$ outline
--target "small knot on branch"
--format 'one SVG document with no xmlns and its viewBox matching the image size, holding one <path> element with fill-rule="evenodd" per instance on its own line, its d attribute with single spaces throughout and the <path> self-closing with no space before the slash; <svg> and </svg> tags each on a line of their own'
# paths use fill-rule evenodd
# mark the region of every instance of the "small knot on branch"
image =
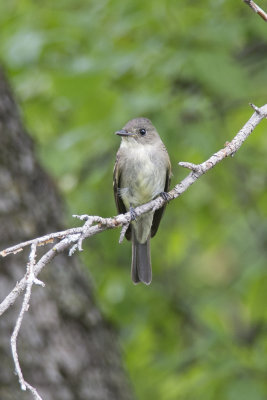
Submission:
<svg viewBox="0 0 267 400">
<path fill-rule="evenodd" d="M 187 162 L 179 162 L 178 165 L 185 168 L 189 169 L 195 172 L 202 172 L 201 165 L 197 164 L 195 164 Z"/>
<path fill-rule="evenodd" d="M 92 219 L 92 217 L 86 214 L 80 215 L 73 214 L 72 217 L 75 218 L 79 219 L 83 221 L 88 221 L 91 217 Z"/>
<path fill-rule="evenodd" d="M 45 287 L 45 283 L 42 281 L 36 278 L 34 278 L 33 283 L 40 286 Z"/>
<path fill-rule="evenodd" d="M 119 244 L 121 244 L 125 236 L 127 230 L 130 224 L 131 223 L 126 223 L 128 224 L 123 225 L 121 231 L 119 240 Z"/>
<path fill-rule="evenodd" d="M 253 104 L 254 103 L 249 103 L 249 105 L 253 108 L 255 112 L 259 115 L 261 114 L 261 112 L 260 108 Z"/>
</svg>

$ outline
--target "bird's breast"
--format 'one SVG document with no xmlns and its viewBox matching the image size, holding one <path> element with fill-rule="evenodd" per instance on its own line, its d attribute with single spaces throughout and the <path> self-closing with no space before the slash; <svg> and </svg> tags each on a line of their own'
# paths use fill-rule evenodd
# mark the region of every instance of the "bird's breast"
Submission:
<svg viewBox="0 0 267 400">
<path fill-rule="evenodd" d="M 154 149 L 148 145 L 141 145 L 131 148 L 127 148 L 127 153 L 124 158 L 124 162 L 122 166 L 121 185 L 120 194 L 124 203 L 126 208 L 133 207 L 146 203 L 155 197 L 164 190 L 166 173 L 155 157 L 153 157 L 153 153 Z"/>
</svg>

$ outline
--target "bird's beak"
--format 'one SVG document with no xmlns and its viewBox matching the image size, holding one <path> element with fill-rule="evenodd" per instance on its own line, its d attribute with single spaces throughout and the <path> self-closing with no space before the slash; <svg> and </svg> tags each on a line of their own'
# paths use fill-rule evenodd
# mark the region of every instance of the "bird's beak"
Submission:
<svg viewBox="0 0 267 400">
<path fill-rule="evenodd" d="M 123 137 L 128 136 L 135 136 L 135 133 L 129 132 L 128 133 L 125 129 L 121 129 L 123 130 L 117 131 L 116 130 L 115 134 Z"/>
</svg>

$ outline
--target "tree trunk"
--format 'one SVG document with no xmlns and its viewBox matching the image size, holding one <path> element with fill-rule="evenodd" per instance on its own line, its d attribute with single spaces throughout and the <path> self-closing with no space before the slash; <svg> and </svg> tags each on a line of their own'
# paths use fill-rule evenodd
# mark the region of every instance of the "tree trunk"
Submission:
<svg viewBox="0 0 267 400">
<path fill-rule="evenodd" d="M 116 336 L 111 328 L 103 318 L 94 300 L 90 280 L 82 269 L 77 258 L 64 254 L 56 257 L 53 263 L 47 266 L 39 278 L 45 282 L 46 288 L 34 286 L 29 310 L 23 321 L 18 343 L 18 352 L 23 374 L 26 381 L 35 386 L 44 400 L 108 400 L 133 399 L 122 364 Z M 32 142 L 22 126 L 17 108 L 2 70 L 0 70 L 0 249 L 40 235 L 62 229 L 62 204 L 54 183 L 36 161 Z M 10 347 L 10 338 L 22 301 L 22 296 L 0 319 L 0 400 L 32 399 L 31 392 L 21 392 L 15 372 Z M 21 253 L 0 259 L 0 302 L 4 298 L 25 273 L 26 259 L 29 249 Z"/>
</svg>

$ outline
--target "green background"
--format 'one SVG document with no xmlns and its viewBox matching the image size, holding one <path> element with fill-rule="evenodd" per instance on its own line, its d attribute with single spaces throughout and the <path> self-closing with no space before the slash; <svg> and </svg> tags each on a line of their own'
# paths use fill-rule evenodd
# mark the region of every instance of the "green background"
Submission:
<svg viewBox="0 0 267 400">
<path fill-rule="evenodd" d="M 240 0 L 197 1 L 161 0 L 64 0 L 50 1 L 10 0 L 0 3 L 1 38 L 0 42 L 1 62 L 5 67 L 19 102 L 24 123 L 34 139 L 40 160 L 56 181 L 66 201 L 66 225 L 75 225 L 71 214 L 86 213 L 105 217 L 116 214 L 112 190 L 112 171 L 120 139 L 112 134 L 133 117 L 145 116 L 153 121 L 168 149 L 173 167 L 172 187 L 189 173 L 177 165 L 178 161 L 202 162 L 234 136 L 253 113 L 247 103 L 252 102 L 259 106 L 267 103 L 267 25 Z M 198 181 L 181 197 L 168 206 L 157 235 L 152 241 L 153 282 L 150 287 L 132 285 L 130 278 L 131 245 L 127 242 L 118 245 L 119 230 L 102 233 L 84 243 L 83 259 L 93 279 L 98 302 L 104 314 L 114 325 L 120 335 L 123 357 L 138 399 L 171 400 L 259 400 L 267 398 L 267 222 L 266 163 L 267 141 L 267 124 L 263 121 L 234 157 L 225 160 Z M 260 1 L 259 5 L 267 10 L 267 1 Z"/>
</svg>

